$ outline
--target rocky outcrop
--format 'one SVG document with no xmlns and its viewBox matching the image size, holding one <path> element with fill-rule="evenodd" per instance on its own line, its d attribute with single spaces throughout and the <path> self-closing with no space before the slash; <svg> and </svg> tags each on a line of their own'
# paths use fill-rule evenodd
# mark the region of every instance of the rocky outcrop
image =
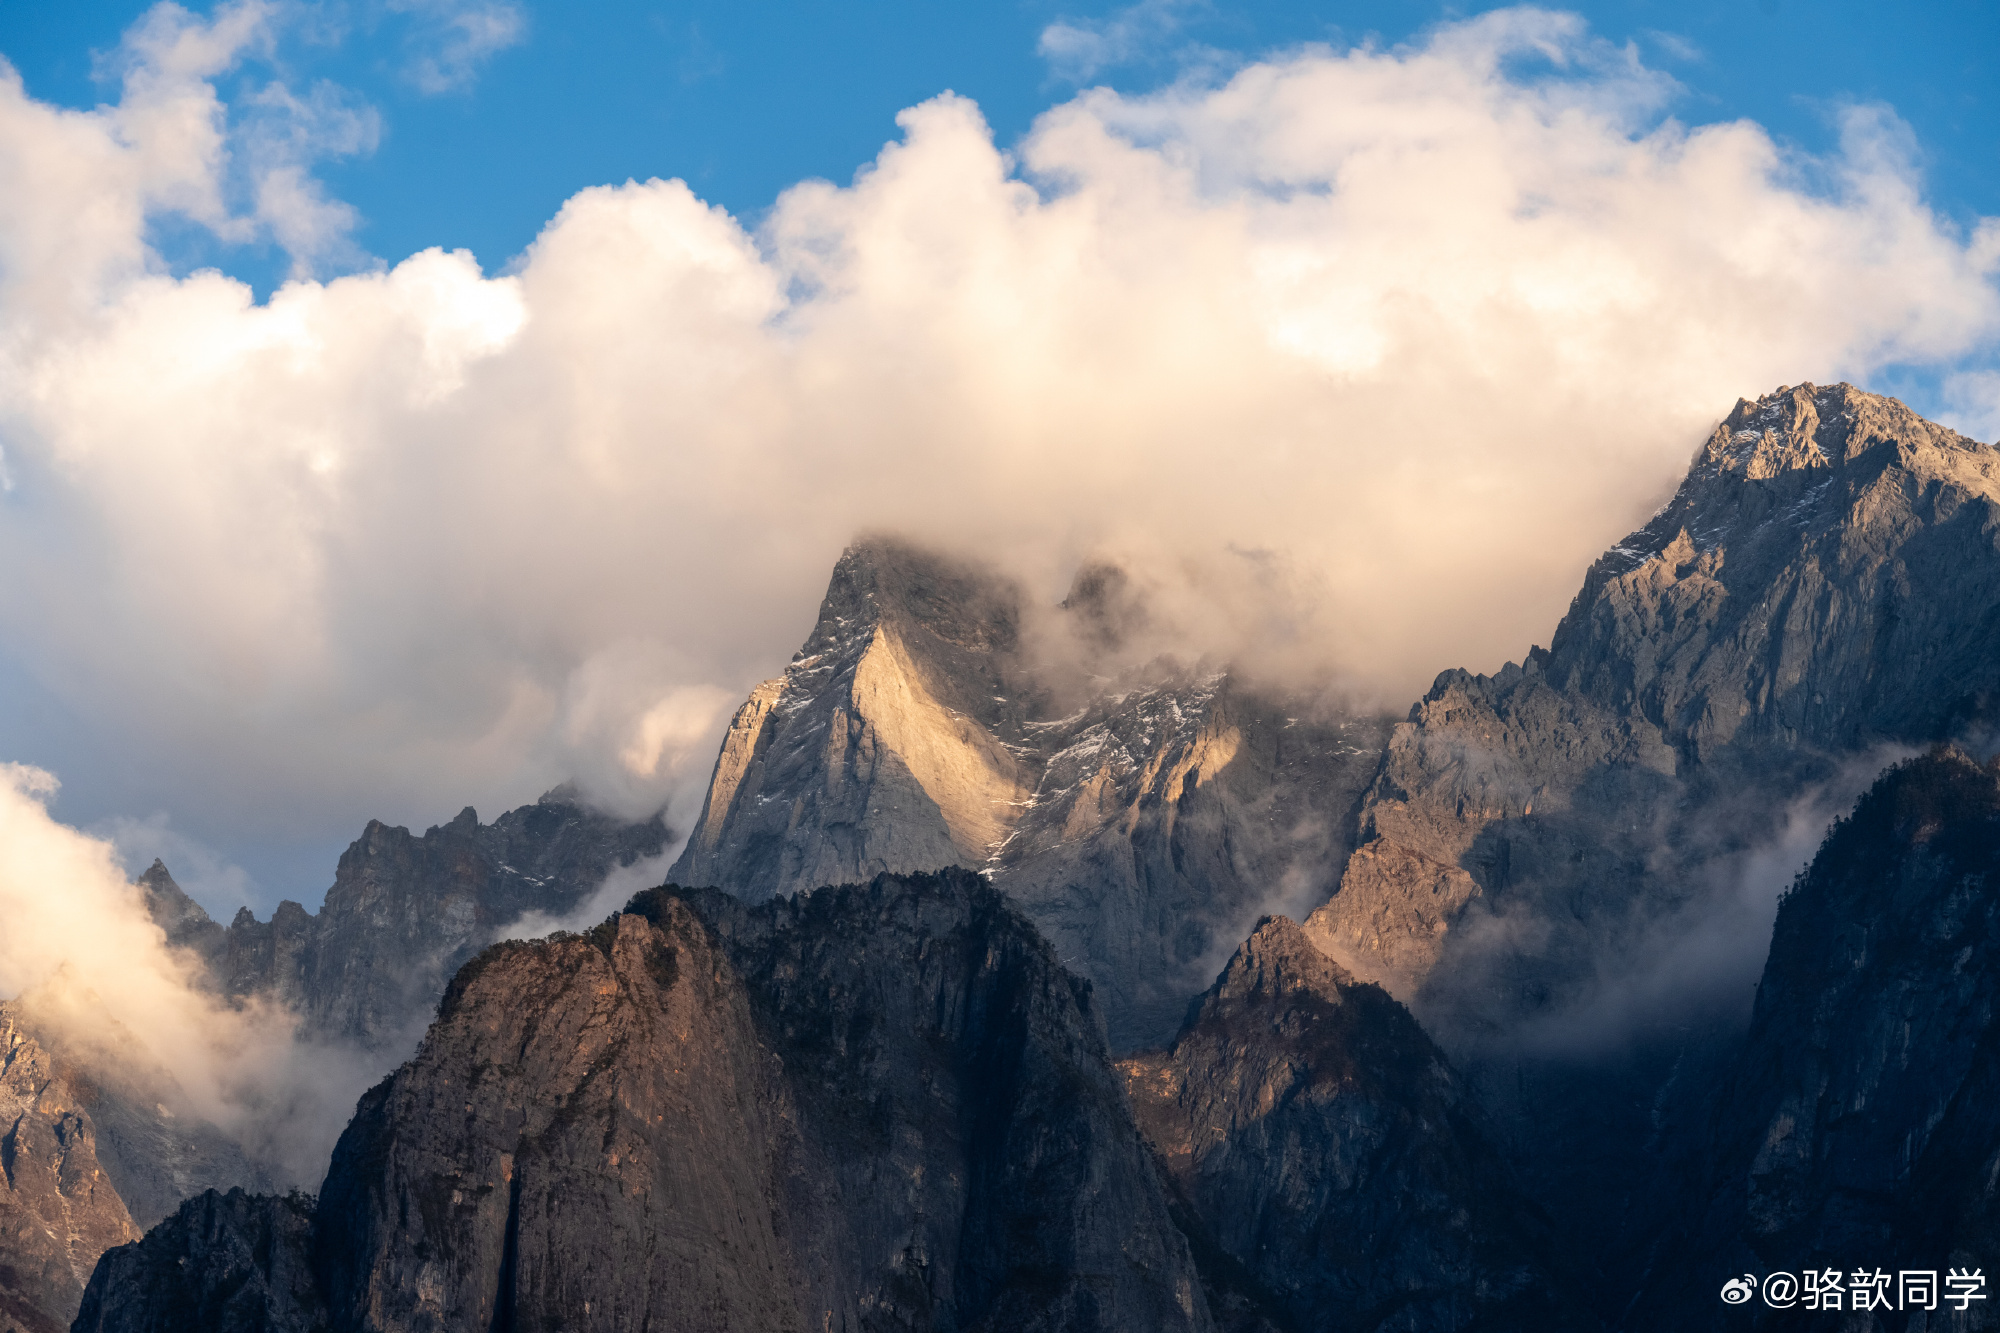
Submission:
<svg viewBox="0 0 2000 1333">
<path fill-rule="evenodd" d="M 1165 1041 L 1235 942 L 1270 905 L 1319 902 L 1332 887 L 1352 838 L 1352 808 L 1377 764 L 1385 723 L 1249 689 L 1222 670 L 1158 660 L 1075 682 L 1074 664 L 1050 664 L 1023 642 L 1021 592 L 994 573 L 883 539 L 855 545 L 839 561 L 814 631 L 783 677 L 761 685 L 739 711 L 724 742 L 696 832 L 672 873 L 677 882 L 716 885 L 751 898 L 952 865 L 985 869 L 1055 945 L 1066 964 L 1096 983 L 1115 1048 Z M 1114 569 L 1088 566 L 1062 609 L 1085 652 L 1108 650 L 1135 613 Z"/>
<path fill-rule="evenodd" d="M 757 688 L 732 721 L 695 831 L 673 871 L 675 882 L 714 885 L 758 897 L 870 880 L 876 875 L 984 865 L 1008 833 L 1034 784 L 1035 766 L 1021 735 L 1035 702 L 1020 697 L 1020 591 L 989 572 L 881 539 L 849 549 L 837 564 L 816 627 L 783 676 Z"/>
<path fill-rule="evenodd" d="M 303 1201 L 208 1194 L 98 1267 L 78 1327 L 87 1330 L 549 1328 L 624 1330 L 940 1329 L 1203 1330 L 1212 1326 L 1197 1269 L 1129 1113 L 1092 1012 L 1090 986 L 1066 974 L 1032 928 L 976 875 L 953 872 L 837 888 L 749 907 L 719 892 L 652 891 L 588 934 L 491 947 L 458 972 L 416 1057 L 365 1097 L 340 1145 L 314 1212 Z"/>
<path fill-rule="evenodd" d="M 437 1024 L 410 1065 L 365 1097 L 339 1147 L 321 1197 L 322 1236 L 338 1328 L 801 1328 L 794 1267 L 781 1238 L 778 1156 L 793 1145 L 777 1062 L 758 1043 L 742 983 L 693 917 L 675 904 L 662 911 L 664 929 L 637 915 L 617 916 L 587 937 L 497 947 L 458 975 Z"/>
<path fill-rule="evenodd" d="M 1095 981 L 1103 994 L 1113 1045 L 1120 1050 L 1165 1041 L 1185 1016 L 1188 999 L 1210 982 L 1236 942 L 1273 906 L 1312 903 L 1329 888 L 1352 838 L 1352 806 L 1377 765 L 1385 724 L 1247 690 L 1227 674 L 1156 665 L 1127 675 L 1073 716 L 1029 729 L 1047 754 L 1035 793 L 989 867 L 994 882 L 1034 920 L 1070 967 Z"/>
<path fill-rule="evenodd" d="M 1136 1115 L 1205 1242 L 1221 1251 L 1241 1278 L 1234 1293 L 1284 1327 L 1356 1330 L 1563 1329 L 1593 1326 L 1559 1267 L 1547 1220 L 1516 1188 L 1500 1155 L 1484 1135 L 1465 1087 L 1407 1010 L 1375 985 L 1356 982 L 1309 943 L 1295 922 L 1276 916 L 1260 923 L 1229 963 L 1170 1048 L 1122 1061 Z"/>
<path fill-rule="evenodd" d="M 324 1333 L 328 1318 L 311 1267 L 312 1200 L 303 1196 L 252 1196 L 234 1188 L 225 1194 L 210 1190 L 186 1201 L 175 1213 L 139 1241 L 107 1252 L 91 1277 L 71 1333 Z"/>
<path fill-rule="evenodd" d="M 1899 403 L 1844 386 L 1800 385 L 1736 407 L 1709 439 L 1670 505 L 1596 562 L 1550 644 L 1492 677 L 1446 671 L 1395 733 L 1359 817 L 1362 842 L 1337 893 L 1306 922 L 1309 935 L 1359 975 L 1385 982 L 1447 1028 L 1508 1020 L 1587 999 L 1600 976 L 1619 973 L 1656 939 L 1656 922 L 1708 892 L 1707 868 L 1772 836 L 1784 805 L 1850 755 L 1888 742 L 1927 743 L 1990 714 L 2000 641 L 2000 453 L 1919 418 Z"/>
<path fill-rule="evenodd" d="M 97 1159 L 95 1127 L 85 1105 L 85 1095 L 7 1006 L 0 1004 L 0 1333 L 50 1333 L 67 1328 L 100 1254 L 139 1236 L 124 1203 Z"/>
<path fill-rule="evenodd" d="M 458 973 L 416 1058 L 366 1096 L 336 1153 L 309 1230 L 331 1328 L 810 1329 L 1209 1329 L 1198 1273 L 1129 1113 L 1091 1011 L 1090 986 L 1067 975 L 1035 932 L 975 875 L 954 873 L 876 881 L 748 907 L 720 893 L 651 892 L 587 935 L 495 946 Z M 97 1329 L 136 1329 L 167 1303 L 221 1309 L 230 1290 L 291 1293 L 305 1246 L 273 1200 L 206 1199 L 102 1265 L 87 1307 Z M 312 1327 L 310 1302 L 295 1298 L 299 1321 L 269 1328 Z"/>
<path fill-rule="evenodd" d="M 1743 1053 L 1716 1084 L 1706 1152 L 1690 1174 L 1679 1222 L 1660 1242 L 1629 1322 L 1634 1329 L 1689 1330 L 1745 1326 L 1751 1321 L 1718 1301 L 1721 1282 L 1744 1272 L 1827 1270 L 1991 1271 L 2000 1222 L 1992 1185 L 2000 1160 L 2000 774 L 1948 748 L 1899 766 L 1884 777 L 1836 828 L 1782 905 Z M 1931 1327 L 1991 1328 L 1991 1295 L 1965 1319 L 1934 1315 Z M 1900 1312 L 1874 1327 L 1906 1328 Z"/>
</svg>

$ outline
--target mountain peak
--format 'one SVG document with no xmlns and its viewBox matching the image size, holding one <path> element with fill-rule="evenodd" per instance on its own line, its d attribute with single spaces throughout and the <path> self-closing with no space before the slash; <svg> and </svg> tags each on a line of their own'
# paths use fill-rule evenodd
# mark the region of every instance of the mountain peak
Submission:
<svg viewBox="0 0 2000 1333">
<path fill-rule="evenodd" d="M 973 562 L 884 534 L 860 538 L 843 552 L 833 571 L 815 629 L 799 655 L 802 660 L 847 645 L 857 633 L 891 621 L 904 633 L 916 630 L 961 650 L 979 653 L 1010 653 L 1019 645 L 1020 592 L 1011 581 Z"/>
<path fill-rule="evenodd" d="M 1713 432 L 1690 474 L 1690 483 L 1725 474 L 1747 480 L 1765 480 L 1788 472 L 1833 467 L 1862 459 L 1884 444 L 1898 446 L 1895 456 L 1912 456 L 1937 448 L 1953 451 L 1979 450 L 1984 445 L 1924 419 L 1896 399 L 1860 390 L 1846 383 L 1818 387 L 1808 382 L 1780 388 L 1754 401 L 1740 400 Z"/>
<path fill-rule="evenodd" d="M 212 922 L 206 911 L 180 888 L 161 859 L 156 858 L 151 865 L 137 880 L 149 916 L 167 935 L 170 942 L 177 945 L 194 944 L 198 936 L 207 934 Z"/>
<path fill-rule="evenodd" d="M 1341 989 L 1354 984 L 1354 978 L 1312 943 L 1298 923 L 1285 916 L 1265 916 L 1238 949 L 1212 990 L 1215 1001 L 1234 1001 L 1261 995 L 1276 997 L 1293 992 L 1307 992 L 1337 1001 Z"/>
</svg>

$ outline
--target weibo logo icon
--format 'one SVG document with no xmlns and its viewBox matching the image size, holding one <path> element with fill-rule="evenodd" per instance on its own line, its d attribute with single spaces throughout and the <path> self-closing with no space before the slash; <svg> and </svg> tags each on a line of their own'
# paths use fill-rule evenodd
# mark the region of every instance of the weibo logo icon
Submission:
<svg viewBox="0 0 2000 1333">
<path fill-rule="evenodd" d="M 1743 1277 L 1731 1279 L 1723 1284 L 1720 1295 L 1723 1302 L 1730 1305 L 1741 1305 L 1750 1301 L 1756 1290 L 1755 1278 L 1747 1273 Z"/>
</svg>

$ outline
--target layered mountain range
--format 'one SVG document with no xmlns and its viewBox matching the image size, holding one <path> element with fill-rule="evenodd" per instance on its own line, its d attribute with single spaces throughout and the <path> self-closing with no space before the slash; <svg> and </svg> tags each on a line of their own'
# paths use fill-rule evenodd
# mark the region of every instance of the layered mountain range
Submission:
<svg viewBox="0 0 2000 1333">
<path fill-rule="evenodd" d="M 1698 453 L 1674 499 L 1587 574 L 1548 647 L 1490 677 L 1449 670 L 1405 722 L 1252 683 L 1228 664 L 1137 659 L 1124 641 L 1136 596 L 1118 569 L 1087 566 L 1052 610 L 995 570 L 885 539 L 848 551 L 835 570 L 817 625 L 785 673 L 751 692 L 725 737 L 702 812 L 666 886 L 583 933 L 475 950 L 504 911 L 571 909 L 612 864 L 652 853 L 665 834 L 521 811 L 413 837 L 374 826 L 343 862 L 343 918 L 378 932 L 252 922 L 225 930 L 181 908 L 162 872 L 147 878 L 156 913 L 227 994 L 282 993 L 318 1030 L 393 1051 L 399 1028 L 443 992 L 415 1056 L 362 1098 L 316 1198 L 222 1187 L 186 1201 L 140 1241 L 108 1250 L 89 1280 L 78 1328 L 1687 1329 L 1796 1321 L 1805 1314 L 1723 1304 L 1720 1284 L 1781 1269 L 1972 1269 L 1992 1236 L 1996 774 L 1943 747 L 1888 770 L 1825 841 L 1780 905 L 1786 837 L 1899 757 L 1943 742 L 1980 746 L 2000 669 L 2000 453 L 1839 385 L 1740 402 Z M 1843 1307 L 1854 1329 L 1985 1327 L 1985 1308 L 1872 1314 Z M 85 1198 L 85 1142 L 8 1216 Z M 19 1123 L 55 1127 L 72 1103 L 55 1092 Z"/>
<path fill-rule="evenodd" d="M 452 975 L 473 955 L 531 912 L 557 917 L 573 911 L 617 869 L 659 855 L 672 836 L 657 820 L 631 825 L 587 811 L 561 789 L 485 825 L 471 809 L 419 836 L 373 821 L 343 856 L 318 914 L 285 900 L 267 922 L 242 909 L 226 929 L 187 896 L 158 861 L 139 879 L 136 890 L 171 947 L 185 952 L 198 985 L 227 1000 L 272 1000 L 296 1016 L 299 1040 L 347 1077 L 332 1081 L 345 1100 L 413 1051 Z M 276 1104 L 227 1133 L 192 1111 L 172 1069 L 140 1059 L 116 1040 L 96 1041 L 41 1012 L 32 993 L 0 1008 L 0 1042 L 10 1042 L 0 1114 L 0 1213 L 17 1220 L 0 1236 L 0 1331 L 67 1328 L 99 1252 L 135 1237 L 205 1189 L 271 1190 L 299 1174 L 298 1156 L 323 1155 L 350 1108 Z M 334 1114 L 323 1144 L 303 1143 L 330 1111 Z M 300 1184 L 317 1184 L 318 1165 Z"/>
</svg>

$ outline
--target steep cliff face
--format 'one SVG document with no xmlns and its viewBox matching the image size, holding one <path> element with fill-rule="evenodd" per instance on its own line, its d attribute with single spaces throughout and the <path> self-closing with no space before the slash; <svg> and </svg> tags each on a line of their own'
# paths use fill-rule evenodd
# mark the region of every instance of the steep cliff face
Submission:
<svg viewBox="0 0 2000 1333">
<path fill-rule="evenodd" d="M 1022 645 L 1020 590 L 990 573 L 887 541 L 854 546 L 837 565 L 816 629 L 784 676 L 759 687 L 740 710 L 723 745 L 702 815 L 673 878 L 757 897 L 952 865 L 984 869 L 1055 944 L 1065 963 L 1097 983 L 1116 1047 L 1165 1041 L 1236 939 L 1273 902 L 1323 899 L 1351 842 L 1352 807 L 1375 768 L 1386 724 L 1247 690 L 1225 672 L 1161 661 L 1094 679 L 1082 687 Z M 1091 567 L 1065 605 L 1080 639 L 1103 648 L 1118 636 L 1113 570 Z"/>
<path fill-rule="evenodd" d="M 879 879 L 749 908 L 719 894 L 652 893 L 586 937 L 496 947 L 460 973 L 416 1059 L 366 1098 L 339 1149 L 321 1197 L 316 1233 L 336 1328 L 561 1327 L 580 1329 L 1207 1328 L 1195 1267 L 1131 1123 L 1088 1007 L 1088 989 L 1062 972 L 1045 944 L 974 875 Z"/>
<path fill-rule="evenodd" d="M 787 1147 L 787 1116 L 775 1062 L 758 1044 L 741 982 L 688 913 L 669 909 L 663 929 L 638 916 L 619 916 L 587 938 L 498 947 L 459 975 L 437 1024 L 411 1064 L 366 1096 L 338 1149 L 321 1195 L 321 1233 L 337 1326 L 390 1329 L 540 1327 L 697 1329 L 802 1328 L 792 1265 L 777 1230 L 776 1156 Z"/>
<path fill-rule="evenodd" d="M 2000 776 L 1957 751 L 1941 750 L 1890 771 L 1834 831 L 1781 907 L 1743 1053 L 1717 1085 L 1706 1151 L 1691 1176 L 1679 1224 L 1662 1240 L 1630 1322 L 1635 1329 L 1746 1327 L 1749 1318 L 1720 1306 L 1721 1282 L 1743 1272 L 1838 1270 L 1991 1270 L 2000 1224 L 1992 1183 L 2000 1172 L 2000 846 Z M 1965 1319 L 1932 1317 L 1931 1327 L 1983 1328 L 1995 1325 L 1990 1296 Z M 1868 1327 L 1919 1328 L 1900 1312 Z"/>
<path fill-rule="evenodd" d="M 1771 835 L 1780 811 L 1808 783 L 1829 777 L 1840 758 L 1886 742 L 1928 742 L 1989 713 L 2000 648 L 2000 454 L 1917 417 L 1899 403 L 1844 386 L 1801 385 L 1737 407 L 1715 430 L 1671 504 L 1596 562 L 1548 648 L 1492 677 L 1447 671 L 1395 732 L 1360 815 L 1361 843 L 1336 894 L 1306 922 L 1309 935 L 1359 975 L 1383 981 L 1450 1026 L 1451 1010 L 1520 1015 L 1580 997 L 1598 974 L 1640 951 L 1655 919 L 1705 892 L 1702 869 Z"/>
<path fill-rule="evenodd" d="M 1137 1118 L 1206 1239 L 1241 1267 L 1248 1296 L 1290 1327 L 1423 1331 L 1477 1328 L 1561 1329 L 1592 1326 L 1557 1264 L 1548 1222 L 1512 1183 L 1506 1164 L 1481 1131 L 1465 1087 L 1409 1012 L 1375 985 L 1356 982 L 1309 943 L 1296 923 L 1278 916 L 1257 925 L 1170 1048 L 1122 1062 Z"/>
<path fill-rule="evenodd" d="M 837 565 L 813 632 L 782 678 L 760 685 L 732 722 L 694 835 L 672 871 L 676 882 L 717 885 L 756 896 L 793 893 L 827 884 L 867 882 L 876 875 L 984 865 L 1008 832 L 1033 783 L 1034 764 L 1021 747 L 1022 724 L 1034 705 L 1014 695 L 1020 681 L 1019 590 L 993 574 L 885 541 L 850 548 Z"/>
<path fill-rule="evenodd" d="M 0 1004 L 0 1333 L 48 1333 L 67 1328 L 98 1258 L 107 1249 L 136 1239 L 139 1234 L 120 1196 L 97 1159 L 95 1127 L 85 1105 L 85 1094 L 23 1025 L 10 1006 Z"/>
<path fill-rule="evenodd" d="M 107 1252 L 90 1279 L 71 1333 L 325 1333 L 328 1318 L 311 1266 L 310 1228 L 313 1202 L 304 1196 L 252 1196 L 234 1188 L 225 1194 L 210 1190 L 187 1200 L 176 1212 L 139 1241 Z"/>
</svg>

